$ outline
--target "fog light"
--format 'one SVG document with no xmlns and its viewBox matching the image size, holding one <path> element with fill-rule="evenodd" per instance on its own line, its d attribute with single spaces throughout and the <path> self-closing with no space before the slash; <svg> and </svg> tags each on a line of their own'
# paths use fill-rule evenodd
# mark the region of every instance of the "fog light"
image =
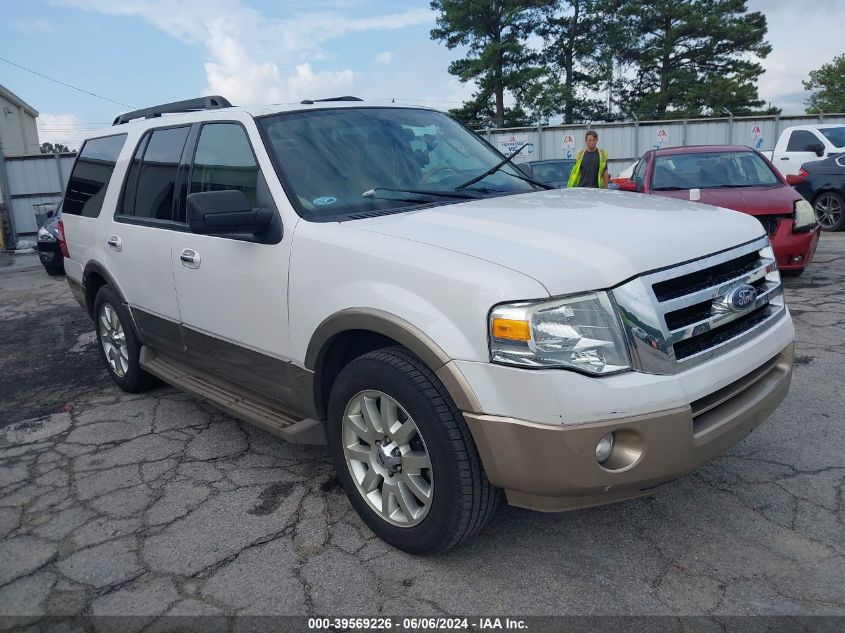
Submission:
<svg viewBox="0 0 845 633">
<path fill-rule="evenodd" d="M 605 462 L 610 456 L 612 452 L 614 444 L 614 434 L 611 432 L 603 436 L 596 445 L 595 453 L 597 461 L 601 463 Z"/>
<path fill-rule="evenodd" d="M 804 257 L 801 255 L 794 255 L 791 259 L 792 263 L 799 263 L 803 261 Z"/>
</svg>

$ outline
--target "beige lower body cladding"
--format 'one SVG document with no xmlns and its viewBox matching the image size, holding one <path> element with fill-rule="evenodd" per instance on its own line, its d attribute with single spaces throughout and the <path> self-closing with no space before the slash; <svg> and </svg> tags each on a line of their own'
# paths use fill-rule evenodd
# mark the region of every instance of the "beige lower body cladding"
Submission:
<svg viewBox="0 0 845 633">
<path fill-rule="evenodd" d="M 563 427 L 472 413 L 464 414 L 478 449 L 489 480 L 505 490 L 509 504 L 542 511 L 561 511 L 609 503 L 648 494 L 653 487 L 677 478 L 727 451 L 766 419 L 784 399 L 789 389 L 793 365 L 793 348 L 791 344 L 767 363 L 719 392 L 685 407 L 638 416 Z M 595 448 L 601 437 L 610 432 L 615 434 L 616 442 L 610 458 L 602 466 L 595 458 Z"/>
</svg>

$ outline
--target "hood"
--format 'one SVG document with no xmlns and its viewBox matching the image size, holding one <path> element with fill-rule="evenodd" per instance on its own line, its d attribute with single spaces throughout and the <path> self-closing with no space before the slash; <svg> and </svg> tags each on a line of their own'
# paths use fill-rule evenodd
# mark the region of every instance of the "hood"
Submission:
<svg viewBox="0 0 845 633">
<path fill-rule="evenodd" d="M 732 188 L 707 188 L 701 189 L 701 203 L 717 206 L 754 215 L 776 215 L 791 214 L 794 209 L 794 202 L 802 198 L 791 186 L 780 184 L 776 186 L 764 187 Z M 654 195 L 689 201 L 689 189 L 678 191 L 655 191 Z"/>
<path fill-rule="evenodd" d="M 718 252 L 763 236 L 763 226 L 755 219 L 735 212 L 699 204 L 619 191 L 591 189 L 560 189 L 478 200 L 404 212 L 387 216 L 344 222 L 349 228 L 369 231 L 439 247 L 495 263 L 532 277 L 554 295 L 609 288 L 640 274 Z"/>
</svg>

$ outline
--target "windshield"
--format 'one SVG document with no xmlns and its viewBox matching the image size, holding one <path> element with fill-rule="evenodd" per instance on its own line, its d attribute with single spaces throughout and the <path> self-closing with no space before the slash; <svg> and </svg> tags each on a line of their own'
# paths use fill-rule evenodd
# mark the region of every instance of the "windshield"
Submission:
<svg viewBox="0 0 845 633">
<path fill-rule="evenodd" d="M 819 130 L 835 147 L 845 147 L 845 127 L 836 127 L 832 128 L 820 128 Z"/>
<path fill-rule="evenodd" d="M 479 138 L 446 115 L 435 111 L 397 108 L 336 108 L 314 111 L 282 113 L 258 119 L 268 146 L 298 202 L 302 214 L 311 219 L 317 219 L 364 213 L 384 212 L 421 204 L 441 204 L 487 195 L 531 191 L 539 188 L 525 181 L 525 176 L 509 163 L 467 187 L 459 187 L 500 163 L 504 157 Z"/>
<path fill-rule="evenodd" d="M 711 152 L 696 154 L 682 154 L 656 157 L 652 183 L 652 190 L 670 190 L 700 188 L 772 186 L 781 184 L 777 177 L 762 158 L 754 152 Z"/>
</svg>

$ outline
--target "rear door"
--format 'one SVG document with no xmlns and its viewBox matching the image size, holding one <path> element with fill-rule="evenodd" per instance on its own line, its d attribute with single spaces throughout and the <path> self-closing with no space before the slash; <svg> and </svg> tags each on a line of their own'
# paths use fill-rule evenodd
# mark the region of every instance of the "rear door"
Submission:
<svg viewBox="0 0 845 633">
<path fill-rule="evenodd" d="M 173 277 L 171 256 L 173 236 L 184 229 L 173 220 L 177 173 L 191 125 L 183 125 L 149 130 L 141 138 L 132 156 L 113 220 L 105 234 L 106 263 L 128 302 L 144 342 L 178 357 L 185 351 L 181 336 L 180 314 Z"/>
<path fill-rule="evenodd" d="M 190 362 L 210 372 L 283 401 L 289 398 L 290 351 L 288 325 L 287 282 L 293 226 L 284 227 L 281 242 L 273 244 L 260 243 L 238 235 L 202 235 L 186 232 L 175 235 L 172 266 L 183 323 L 183 333 Z M 277 209 L 264 177 L 264 169 L 272 169 L 250 116 L 241 120 L 201 123 L 185 174 L 185 194 L 235 189 L 243 192 L 252 206 Z M 186 207 L 182 199 L 179 208 L 179 222 L 185 222 Z"/>
</svg>

